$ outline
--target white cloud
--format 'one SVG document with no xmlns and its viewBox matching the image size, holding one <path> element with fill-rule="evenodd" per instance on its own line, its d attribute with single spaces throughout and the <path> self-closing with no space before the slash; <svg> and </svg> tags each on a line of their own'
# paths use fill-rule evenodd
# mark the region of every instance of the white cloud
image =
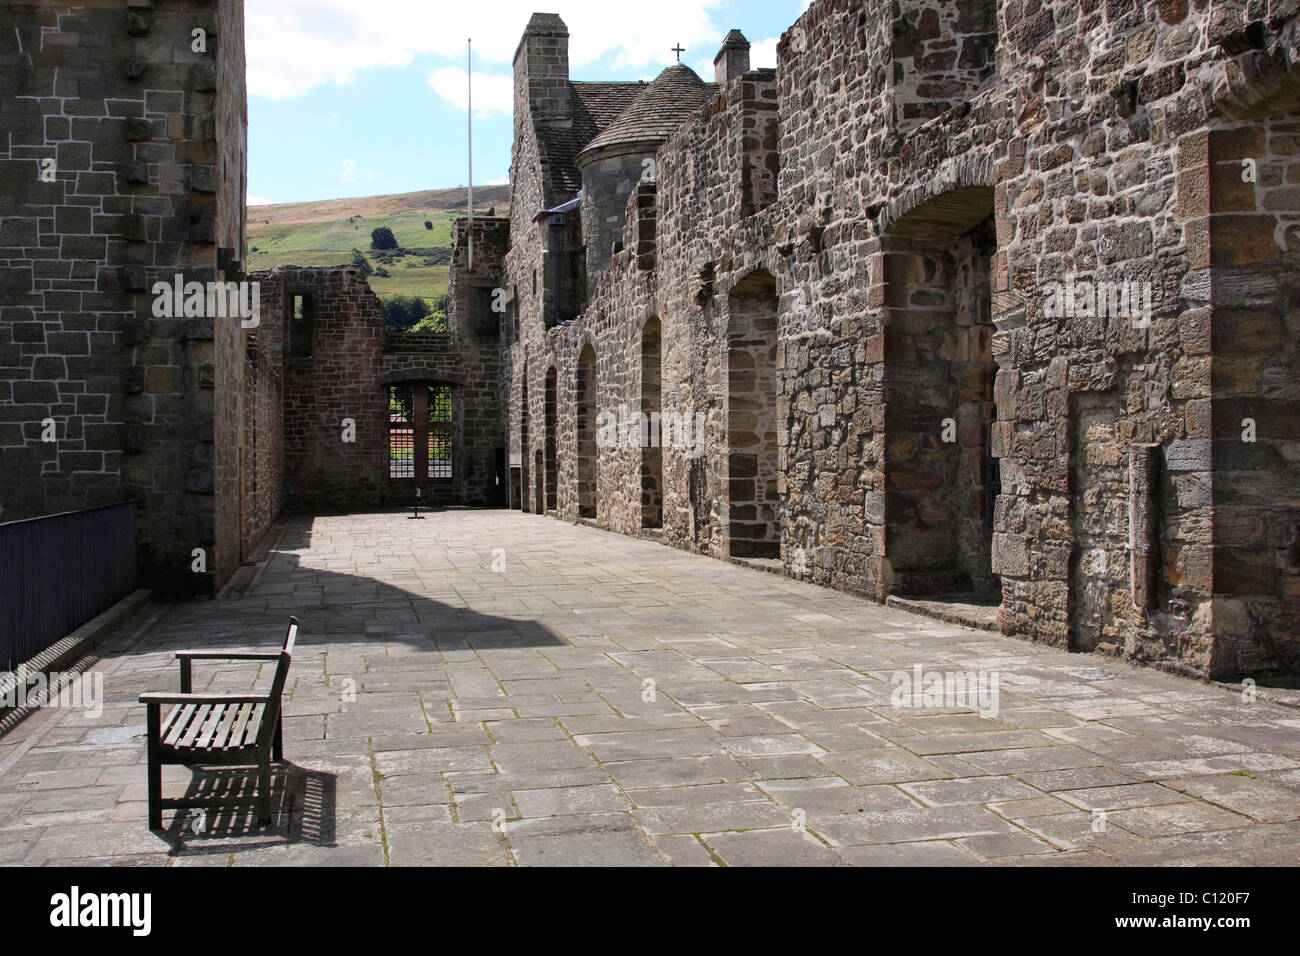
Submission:
<svg viewBox="0 0 1300 956">
<path fill-rule="evenodd" d="M 246 196 L 246 205 L 251 206 L 271 205 L 275 204 L 273 200 L 263 197 L 251 195 Z"/>
<path fill-rule="evenodd" d="M 350 84 L 361 71 L 378 67 L 410 65 L 417 54 L 431 54 L 464 64 L 467 38 L 474 37 L 476 75 L 481 64 L 485 72 L 510 71 L 513 54 L 538 0 L 496 0 L 474 4 L 404 0 L 247 0 L 245 25 L 249 94 L 272 99 L 292 99 L 326 83 Z M 652 15 L 618 16 L 607 0 L 566 0 L 561 11 L 570 32 L 570 64 L 575 70 L 604 60 L 617 70 L 648 70 L 653 76 L 675 60 L 670 49 L 680 42 L 692 60 L 702 52 L 713 53 L 727 28 L 738 24 L 713 22 L 713 12 L 727 9 L 728 0 L 656 0 Z"/>
<path fill-rule="evenodd" d="M 780 40 L 779 36 L 754 42 L 751 51 L 751 68 L 755 69 L 764 68 L 777 68 L 777 47 Z"/>
<path fill-rule="evenodd" d="M 511 115 L 513 111 L 513 78 L 509 76 L 481 73 L 476 72 L 474 76 L 473 100 L 475 116 L 486 117 L 496 114 Z M 427 80 L 439 97 L 460 111 L 466 111 L 468 105 L 467 74 L 465 70 L 457 67 L 444 67 L 434 72 Z"/>
</svg>

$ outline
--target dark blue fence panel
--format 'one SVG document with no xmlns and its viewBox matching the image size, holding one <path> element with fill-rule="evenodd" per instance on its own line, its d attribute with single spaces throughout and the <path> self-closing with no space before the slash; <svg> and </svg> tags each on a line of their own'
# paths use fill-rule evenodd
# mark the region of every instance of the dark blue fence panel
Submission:
<svg viewBox="0 0 1300 956">
<path fill-rule="evenodd" d="M 13 671 L 17 665 L 44 650 L 137 589 L 137 503 L 133 502 L 0 524 L 0 669 Z"/>
</svg>

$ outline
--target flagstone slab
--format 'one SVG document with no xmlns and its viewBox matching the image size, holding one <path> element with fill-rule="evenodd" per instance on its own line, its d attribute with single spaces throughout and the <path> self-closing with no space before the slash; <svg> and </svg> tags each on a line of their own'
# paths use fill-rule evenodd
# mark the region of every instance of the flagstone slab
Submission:
<svg viewBox="0 0 1300 956">
<path fill-rule="evenodd" d="M 1040 791 L 1012 778 L 1004 776 L 988 776 L 949 780 L 900 784 L 900 789 L 918 799 L 927 806 L 949 806 L 992 803 L 1016 800 L 1028 800 L 1042 795 Z"/>
<path fill-rule="evenodd" d="M 731 866 L 843 866 L 848 864 L 839 854 L 809 834 L 796 832 L 788 827 L 779 829 L 703 834 L 702 839 L 722 861 Z"/>
<path fill-rule="evenodd" d="M 904 843 L 927 839 L 947 840 L 1015 831 L 1013 825 L 983 808 L 968 807 L 917 807 L 881 812 L 818 814 L 808 816 L 808 827 L 836 846 L 875 844 Z"/>
<path fill-rule="evenodd" d="M 632 867 L 665 865 L 665 861 L 647 841 L 645 836 L 634 830 L 571 834 L 553 836 L 515 837 L 510 844 L 518 865 Z"/>
<path fill-rule="evenodd" d="M 1198 798 L 1263 822 L 1279 822 L 1300 819 L 1300 796 L 1266 782 L 1243 775 L 1227 774 L 1166 781 L 1163 785 L 1181 793 Z"/>
<path fill-rule="evenodd" d="M 895 867 L 978 866 L 981 862 L 979 858 L 963 851 L 952 843 L 941 841 L 868 846 L 850 846 L 837 848 L 839 855 L 852 865 L 867 867 Z"/>
</svg>

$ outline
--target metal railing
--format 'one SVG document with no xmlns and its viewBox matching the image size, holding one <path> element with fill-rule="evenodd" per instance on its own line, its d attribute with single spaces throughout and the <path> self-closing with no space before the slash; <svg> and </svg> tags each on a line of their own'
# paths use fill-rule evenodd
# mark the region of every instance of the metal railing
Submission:
<svg viewBox="0 0 1300 956">
<path fill-rule="evenodd" d="M 9 671 L 59 641 L 137 588 L 137 502 L 130 502 L 0 524 L 0 669 Z"/>
</svg>

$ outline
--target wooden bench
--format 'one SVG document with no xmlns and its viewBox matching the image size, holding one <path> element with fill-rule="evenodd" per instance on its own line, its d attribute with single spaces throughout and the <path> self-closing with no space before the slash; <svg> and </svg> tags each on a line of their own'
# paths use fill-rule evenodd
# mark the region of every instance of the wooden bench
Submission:
<svg viewBox="0 0 1300 956">
<path fill-rule="evenodd" d="M 148 809 L 150 829 L 162 829 L 163 809 L 256 806 L 260 825 L 271 823 L 271 760 L 282 761 L 282 698 L 299 624 L 297 617 L 291 617 L 282 649 L 274 652 L 180 651 L 175 654 L 180 663 L 180 693 L 145 693 L 138 699 L 147 706 L 148 758 Z M 225 797 L 166 799 L 162 797 L 162 768 L 163 764 L 258 766 L 258 783 L 255 798 Z M 192 693 L 192 665 L 194 661 L 277 661 L 272 686 L 267 694 Z M 161 715 L 162 705 L 173 705 L 165 719 Z"/>
</svg>

